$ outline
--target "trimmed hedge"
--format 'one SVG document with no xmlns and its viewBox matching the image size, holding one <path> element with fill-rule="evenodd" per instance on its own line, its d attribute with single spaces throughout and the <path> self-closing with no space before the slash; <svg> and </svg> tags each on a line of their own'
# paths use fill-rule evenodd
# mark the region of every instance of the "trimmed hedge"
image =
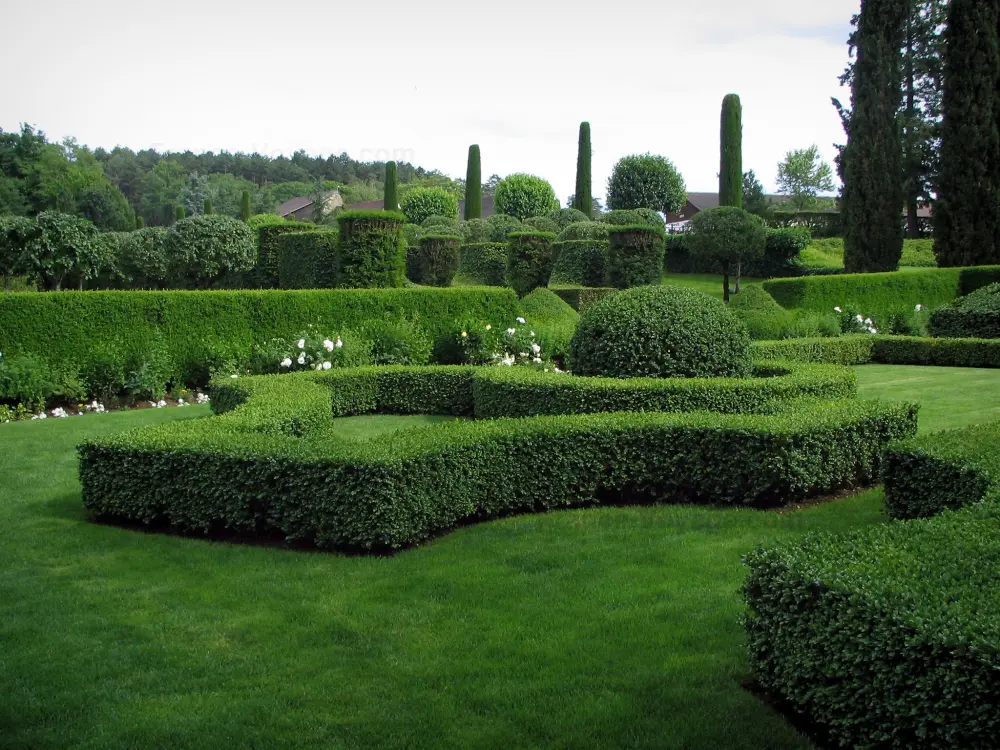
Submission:
<svg viewBox="0 0 1000 750">
<path fill-rule="evenodd" d="M 258 232 L 258 260 L 256 266 L 248 274 L 251 287 L 261 289 L 273 289 L 278 287 L 280 282 L 280 237 L 287 233 L 298 233 L 317 230 L 317 225 L 305 222 L 284 221 L 280 223 L 259 225 Z"/>
<path fill-rule="evenodd" d="M 402 232 L 406 220 L 401 213 L 383 211 L 344 211 L 337 216 L 340 234 L 338 286 L 353 288 L 386 288 L 403 286 L 405 278 L 406 255 Z"/>
<path fill-rule="evenodd" d="M 330 416 L 373 412 L 465 414 L 474 405 L 477 373 L 466 368 L 373 368 L 228 380 L 215 386 L 215 408 L 226 413 L 210 419 L 184 421 L 90 441 L 79 448 L 84 505 L 97 515 L 168 524 L 185 531 L 202 532 L 224 528 L 244 532 L 278 530 L 291 540 L 309 541 L 323 547 L 350 547 L 366 550 L 396 548 L 419 542 L 463 520 L 621 500 L 675 499 L 759 506 L 870 482 L 877 473 L 880 453 L 888 439 L 912 435 L 916 426 L 913 406 L 850 401 L 820 403 L 775 415 L 624 413 L 447 423 L 419 430 L 396 432 L 356 444 L 337 440 Z"/>
<path fill-rule="evenodd" d="M 1000 283 L 993 283 L 956 300 L 949 305 L 933 312 L 928 324 L 929 333 L 941 337 L 993 339 L 1000 339 Z"/>
<path fill-rule="evenodd" d="M 753 358 L 760 360 L 775 360 L 852 365 L 872 363 L 886 364 L 992 368 L 1000 367 L 1000 341 L 972 339 L 942 339 L 896 336 L 851 335 L 833 338 L 803 339 L 755 342 L 752 346 Z"/>
<path fill-rule="evenodd" d="M 279 284 L 282 289 L 309 289 L 334 288 L 337 284 L 338 246 L 338 233 L 334 231 L 309 231 L 280 234 L 277 239 L 279 264 Z"/>
<path fill-rule="evenodd" d="M 459 269 L 461 240 L 457 235 L 439 234 L 429 234 L 422 237 L 418 248 L 411 248 L 407 256 L 407 276 L 413 283 L 439 287 L 450 287 Z"/>
<path fill-rule="evenodd" d="M 741 268 L 743 276 L 765 278 L 800 275 L 794 262 L 801 252 L 810 245 L 811 235 L 806 227 L 767 229 L 764 257 L 759 260 L 744 261 Z M 706 273 L 717 274 L 722 272 L 718 262 L 709 258 L 692 256 L 685 236 L 682 232 L 666 236 L 664 266 L 666 271 L 672 273 Z"/>
<path fill-rule="evenodd" d="M 503 243 L 483 242 L 485 243 L 472 243 L 463 245 L 460 250 L 460 258 L 459 273 L 469 280 L 490 286 L 504 286 L 506 281 L 507 257 L 507 246 Z"/>
<path fill-rule="evenodd" d="M 664 243 L 664 231 L 655 227 L 631 225 L 614 227 L 609 233 L 609 250 L 607 272 L 608 285 L 620 289 L 655 284 L 659 284 L 662 278 Z"/>
<path fill-rule="evenodd" d="M 508 283 L 521 298 L 537 287 L 547 287 L 552 269 L 552 242 L 556 236 L 552 233 L 532 232 L 515 232 L 508 235 L 507 278 Z"/>
<path fill-rule="evenodd" d="M 933 516 L 945 511 L 981 503 L 1000 489 L 1000 421 L 937 433 L 890 446 L 886 452 L 882 478 L 885 488 L 885 506 L 890 517 L 904 519 Z"/>
<path fill-rule="evenodd" d="M 609 249 L 609 242 L 605 240 L 584 240 L 557 241 L 553 245 L 553 266 L 550 284 L 579 285 L 586 287 L 602 287 L 606 283 Z"/>
<path fill-rule="evenodd" d="M 370 318 L 419 318 L 421 324 L 436 341 L 447 337 L 458 319 L 474 319 L 504 324 L 521 314 L 516 296 L 508 289 L 456 288 L 448 289 L 269 291 L 64 292 L 59 294 L 15 293 L 0 295 L 0 350 L 5 357 L 17 354 L 34 354 L 57 366 L 87 369 L 105 350 L 125 355 L 148 349 L 153 344 L 165 350 L 182 380 L 191 386 L 206 383 L 208 367 L 227 359 L 246 360 L 254 347 L 274 338 L 290 338 L 309 324 L 321 323 L 335 328 L 357 328 Z"/>
<path fill-rule="evenodd" d="M 578 312 L 582 312 L 607 295 L 619 291 L 609 287 L 594 287 L 590 288 L 574 286 L 552 286 L 551 289 Z"/>
<path fill-rule="evenodd" d="M 763 283 L 764 288 L 784 307 L 806 309 L 825 313 L 837 306 L 853 306 L 872 314 L 903 309 L 910 311 L 918 304 L 934 309 L 989 283 L 1000 281 L 1000 265 L 970 269 L 917 269 L 905 272 L 854 274 L 841 274 L 830 276 L 813 276 L 791 279 L 772 279 Z"/>
<path fill-rule="evenodd" d="M 850 535 L 819 534 L 769 550 L 757 549 L 745 559 L 751 570 L 744 589 L 749 611 L 746 621 L 749 661 L 760 687 L 827 731 L 831 746 L 986 750 L 997 747 L 997 707 L 1000 703 L 1000 601 L 996 562 L 1000 557 L 1000 516 L 994 503 L 977 508 L 904 523 L 880 524 Z"/>
</svg>

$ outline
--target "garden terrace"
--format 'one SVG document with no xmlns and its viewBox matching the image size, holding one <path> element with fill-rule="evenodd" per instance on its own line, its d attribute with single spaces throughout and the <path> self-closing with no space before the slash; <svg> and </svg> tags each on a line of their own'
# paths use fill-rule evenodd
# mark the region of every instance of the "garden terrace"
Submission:
<svg viewBox="0 0 1000 750">
<path fill-rule="evenodd" d="M 750 414 L 634 412 L 452 422 L 349 444 L 337 438 L 334 416 L 377 412 L 480 414 L 509 397 L 487 398 L 499 368 L 371 368 L 347 371 L 247 378 L 217 386 L 214 404 L 219 416 L 90 442 L 81 447 L 81 477 L 86 506 L 98 515 L 173 526 L 187 532 L 280 530 L 287 538 L 323 546 L 376 550 L 411 545 L 463 521 L 511 513 L 612 502 L 670 499 L 742 505 L 767 505 L 869 483 L 877 476 L 880 452 L 891 439 L 911 436 L 916 430 L 916 407 L 857 401 L 767 403 L 772 414 Z M 837 395 L 844 393 L 845 380 L 833 376 L 828 387 Z M 711 403 L 694 399 L 686 405 L 710 409 Z"/>
</svg>

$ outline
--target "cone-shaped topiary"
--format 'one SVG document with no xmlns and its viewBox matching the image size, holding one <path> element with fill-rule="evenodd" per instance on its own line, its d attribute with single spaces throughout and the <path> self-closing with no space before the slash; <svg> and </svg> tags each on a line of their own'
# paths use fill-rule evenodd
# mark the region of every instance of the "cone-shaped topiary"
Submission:
<svg viewBox="0 0 1000 750">
<path fill-rule="evenodd" d="M 175 210 L 174 217 L 177 222 L 184 219 L 186 215 L 185 208 L 181 205 L 176 205 Z"/>
<path fill-rule="evenodd" d="M 581 122 L 579 132 L 578 157 L 576 179 L 576 188 L 572 208 L 582 212 L 589 218 L 593 212 L 592 189 L 591 158 L 592 154 L 590 126 L 589 122 Z"/>
<path fill-rule="evenodd" d="M 251 214 L 251 199 L 249 191 L 243 191 L 241 198 L 240 218 L 245 222 L 249 221 Z"/>
<path fill-rule="evenodd" d="M 210 215 L 214 214 L 214 210 L 212 202 L 210 198 L 205 198 L 203 205 L 203 215 Z"/>
<path fill-rule="evenodd" d="M 724 99 L 722 108 L 720 141 L 721 145 L 719 187 L 719 205 L 742 208 L 742 183 L 743 179 L 742 162 L 742 108 L 739 96 L 735 94 L 729 94 Z"/>
<path fill-rule="evenodd" d="M 540 287 L 547 287 L 552 269 L 552 244 L 556 234 L 539 232 L 514 232 L 507 236 L 508 253 L 507 272 L 508 285 L 521 297 Z"/>
<path fill-rule="evenodd" d="M 657 285 L 638 287 L 606 296 L 585 310 L 571 342 L 571 361 L 575 375 L 624 378 L 647 377 L 745 377 L 751 373 L 750 337 L 743 326 L 720 300 L 688 288 Z"/>
<path fill-rule="evenodd" d="M 141 229 L 145 227 L 144 218 L 140 215 L 136 215 L 135 220 L 135 229 Z"/>
<path fill-rule="evenodd" d="M 464 219 L 469 220 L 482 218 L 482 192 L 480 147 L 474 144 L 469 147 L 465 192 Z"/>
<path fill-rule="evenodd" d="M 387 211 L 399 211 L 398 193 L 397 164 L 393 161 L 388 161 L 385 166 L 384 197 L 383 208 Z"/>
</svg>

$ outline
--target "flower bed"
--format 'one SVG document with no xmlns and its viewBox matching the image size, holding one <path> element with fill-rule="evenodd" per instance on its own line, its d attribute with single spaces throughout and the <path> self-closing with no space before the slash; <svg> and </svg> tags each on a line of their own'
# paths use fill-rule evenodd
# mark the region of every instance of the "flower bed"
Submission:
<svg viewBox="0 0 1000 750">
<path fill-rule="evenodd" d="M 484 410 L 476 400 L 512 371 L 502 368 L 370 368 L 236 379 L 217 384 L 212 398 L 217 417 L 165 425 L 93 441 L 80 446 L 84 504 L 97 515 L 171 525 L 186 532 L 279 530 L 290 539 L 309 541 L 323 547 L 396 548 L 416 543 L 463 520 L 605 502 L 669 500 L 765 505 L 869 483 L 877 476 L 881 451 L 891 439 L 912 436 L 916 426 L 915 406 L 844 400 L 826 403 L 809 400 L 780 409 L 768 403 L 769 414 L 626 412 L 456 422 L 350 443 L 337 439 L 332 416 L 369 413 L 438 413 L 471 415 Z M 533 374 L 539 388 L 572 379 L 567 375 Z M 713 404 L 690 399 L 686 406 L 709 409 Z M 844 380 L 830 377 L 835 389 L 843 391 Z M 647 394 L 648 384 L 636 383 L 636 393 Z"/>
</svg>

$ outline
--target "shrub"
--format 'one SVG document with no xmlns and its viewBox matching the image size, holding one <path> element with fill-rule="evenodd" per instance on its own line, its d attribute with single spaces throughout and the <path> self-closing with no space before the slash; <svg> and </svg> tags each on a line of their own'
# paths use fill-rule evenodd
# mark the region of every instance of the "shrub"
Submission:
<svg viewBox="0 0 1000 750">
<path fill-rule="evenodd" d="M 551 290 L 539 287 L 527 295 L 521 301 L 522 311 L 536 338 L 543 351 L 549 356 L 564 361 L 569 354 L 569 346 L 580 316 L 575 310 Z"/>
<path fill-rule="evenodd" d="M 801 275 L 801 268 L 799 261 L 801 254 L 810 244 L 809 230 L 801 227 L 767 229 L 763 257 L 743 260 L 741 271 L 744 276 L 764 278 Z M 721 273 L 721 266 L 716 258 L 692 255 L 688 240 L 689 235 L 685 233 L 667 234 L 665 266 L 667 271 L 673 273 Z"/>
<path fill-rule="evenodd" d="M 504 286 L 506 281 L 507 261 L 507 245 L 503 243 L 473 243 L 461 246 L 459 272 L 469 280 L 489 286 Z"/>
<path fill-rule="evenodd" d="M 561 229 L 559 223 L 547 217 L 530 217 L 524 220 L 523 224 L 530 231 L 543 232 L 547 233 L 558 234 Z"/>
<path fill-rule="evenodd" d="M 213 405 L 220 415 L 102 438 L 80 446 L 84 506 L 97 515 L 167 523 L 187 532 L 226 528 L 238 531 L 279 530 L 287 539 L 309 541 L 323 547 L 348 546 L 365 550 L 395 548 L 416 543 L 463 520 L 525 510 L 542 510 L 600 502 L 665 498 L 752 506 L 784 501 L 869 482 L 887 439 L 912 435 L 915 425 L 912 406 L 849 401 L 804 408 L 771 416 L 708 414 L 600 414 L 523 420 L 455 421 L 426 429 L 400 432 L 366 441 L 362 449 L 321 437 L 332 416 L 375 412 L 472 414 L 478 373 L 468 368 L 372 368 L 237 379 L 216 384 Z M 260 486 L 283 488 L 262 496 Z M 487 368 L 486 373 L 508 372 L 508 368 Z"/>
<path fill-rule="evenodd" d="M 636 211 L 630 210 L 614 210 L 600 215 L 596 221 L 605 224 L 626 226 L 637 225 L 645 225 L 647 218 Z"/>
<path fill-rule="evenodd" d="M 578 150 L 575 191 L 573 198 L 573 208 L 579 210 L 588 220 L 593 212 L 592 185 L 592 168 L 591 164 L 592 158 L 591 135 L 589 122 L 581 122 L 579 131 Z"/>
<path fill-rule="evenodd" d="M 503 214 L 493 214 L 486 220 L 490 228 L 489 242 L 500 243 L 506 243 L 509 234 L 513 232 L 518 232 L 523 230 L 523 225 L 517 218 Z"/>
<path fill-rule="evenodd" d="M 421 224 L 421 228 L 426 231 L 429 230 L 435 230 L 439 232 L 444 230 L 457 231 L 457 221 L 446 216 L 435 215 L 426 218 Z"/>
<path fill-rule="evenodd" d="M 248 271 L 253 267 L 255 246 L 252 233 L 245 223 L 227 216 L 213 215 L 194 216 L 176 222 L 170 229 L 167 238 L 167 251 L 176 274 L 184 284 L 198 288 L 207 288 L 228 273 Z"/>
<path fill-rule="evenodd" d="M 474 144 L 469 147 L 465 188 L 464 220 L 481 219 L 482 211 L 481 153 L 479 145 Z"/>
<path fill-rule="evenodd" d="M 82 289 L 86 280 L 95 278 L 115 260 L 108 253 L 108 246 L 90 221 L 54 211 L 45 211 L 29 222 L 8 222 L 5 243 L 14 243 L 18 269 L 48 291 L 58 291 L 65 287 Z"/>
<path fill-rule="evenodd" d="M 619 290 L 608 287 L 596 287 L 592 288 L 573 286 L 555 287 L 552 290 L 562 299 L 574 309 L 580 312 L 585 310 L 598 301 L 608 295 L 614 293 Z"/>
<path fill-rule="evenodd" d="M 934 241 L 931 239 L 904 239 L 903 244 L 903 248 L 900 263 L 900 267 L 937 267 L 937 262 L 933 251 Z"/>
<path fill-rule="evenodd" d="M 307 231 L 281 234 L 278 238 L 279 280 L 281 289 L 307 289 L 334 288 L 337 284 L 337 274 L 338 256 L 337 252 L 338 236 L 337 231 Z"/>
<path fill-rule="evenodd" d="M 755 359 L 857 365 L 871 362 L 883 364 L 994 368 L 1000 366 L 1000 341 L 971 339 L 941 339 L 893 336 L 850 335 L 837 338 L 806 339 L 783 341 L 768 341 L 754 343 L 752 351 Z"/>
<path fill-rule="evenodd" d="M 594 222 L 578 222 L 569 225 L 557 235 L 556 242 L 562 242 L 580 240 L 607 240 L 610 227 L 606 222 L 592 221 Z"/>
<path fill-rule="evenodd" d="M 833 747 L 962 748 L 985 750 L 996 745 L 996 702 L 1000 687 L 997 671 L 1000 603 L 994 561 L 1000 557 L 1000 518 L 985 507 L 930 519 L 874 526 L 848 535 L 813 534 L 798 542 L 753 551 L 746 559 L 750 572 L 745 586 L 747 643 L 750 665 L 761 688 L 825 730 Z"/>
<path fill-rule="evenodd" d="M 373 365 L 398 365 L 421 366 L 429 363 L 433 348 L 433 340 L 419 324 L 404 317 L 390 320 L 369 320 L 357 331 L 371 343 L 371 360 Z"/>
<path fill-rule="evenodd" d="M 508 235 L 507 276 L 508 283 L 521 298 L 537 287 L 547 287 L 552 267 L 552 245 L 555 235 L 548 233 L 537 233 L 521 232 Z"/>
<path fill-rule="evenodd" d="M 762 219 L 739 208 L 723 206 L 698 213 L 690 222 L 690 231 L 687 237 L 687 246 L 695 257 L 718 262 L 723 272 L 724 300 L 729 302 L 729 275 L 731 270 L 740 271 L 740 265 L 744 262 L 750 263 L 762 261 L 766 243 L 766 230 Z"/>
<path fill-rule="evenodd" d="M 407 247 L 415 247 L 419 245 L 420 239 L 424 233 L 424 229 L 418 225 L 414 224 L 405 224 L 403 228 L 403 240 Z"/>
<path fill-rule="evenodd" d="M 167 246 L 168 229 L 163 228 L 143 228 L 126 234 L 119 246 L 118 268 L 129 287 L 135 289 L 161 289 L 167 285 L 170 273 L 170 259 Z"/>
<path fill-rule="evenodd" d="M 432 187 L 414 187 L 409 189 L 403 197 L 400 204 L 402 212 L 406 218 L 406 222 L 421 225 L 426 218 L 433 216 L 443 216 L 452 219 L 453 223 L 458 220 L 458 198 L 442 188 Z"/>
<path fill-rule="evenodd" d="M 34 411 L 41 410 L 47 400 L 54 397 L 76 399 L 82 398 L 86 394 L 75 372 L 52 367 L 48 362 L 35 355 L 0 356 L 0 401 L 12 406 L 22 405 Z"/>
<path fill-rule="evenodd" d="M 578 285 L 588 287 L 600 287 L 606 284 L 609 248 L 609 242 L 605 240 L 571 240 L 567 241 L 556 241 L 553 245 L 553 268 L 549 284 Z"/>
<path fill-rule="evenodd" d="M 416 317 L 435 341 L 442 339 L 458 319 L 473 318 L 497 322 L 512 320 L 520 313 L 516 296 L 508 289 L 457 289 L 163 292 L 68 292 L 53 296 L 25 293 L 0 295 L 0 351 L 7 357 L 22 354 L 43 354 L 47 360 L 65 370 L 85 370 L 99 348 L 128 353 L 142 348 L 145 341 L 160 340 L 187 386 L 204 385 L 210 366 L 244 362 L 255 345 L 273 339 L 288 339 L 309 323 L 322 323 L 334 330 L 356 329 L 371 318 Z"/>
<path fill-rule="evenodd" d="M 872 361 L 872 352 L 877 337 L 866 335 L 853 335 L 835 338 L 801 339 L 755 342 L 751 350 L 753 358 L 757 361 L 785 361 L 847 365 L 865 364 Z"/>
<path fill-rule="evenodd" d="M 605 297 L 584 311 L 570 347 L 574 374 L 623 378 L 642 377 L 745 377 L 751 372 L 750 339 L 745 329 L 719 300 L 687 288 L 662 286 L 648 286 L 635 288 Z"/>
<path fill-rule="evenodd" d="M 607 277 L 609 286 L 621 289 L 644 285 L 660 283 L 663 273 L 663 258 L 664 236 L 662 230 L 647 226 L 619 226 L 609 231 L 609 248 Z"/>
<path fill-rule="evenodd" d="M 792 326 L 793 315 L 779 305 L 768 293 L 758 286 L 748 286 L 743 289 L 741 293 L 730 298 L 729 310 L 743 323 L 754 340 L 782 339 Z"/>
<path fill-rule="evenodd" d="M 450 286 L 459 269 L 461 240 L 458 236 L 442 234 L 428 234 L 421 238 L 419 247 L 411 249 L 407 256 L 407 277 L 415 283 L 432 286 L 445 287 Z"/>
<path fill-rule="evenodd" d="M 405 219 L 401 214 L 383 211 L 345 211 L 338 215 L 340 238 L 338 249 L 339 257 L 338 286 L 355 288 L 400 287 L 405 280 L 405 252 L 402 239 L 402 229 Z"/>
<path fill-rule="evenodd" d="M 497 183 L 494 195 L 494 204 L 496 212 L 515 217 L 520 220 L 541 216 L 560 207 L 550 184 L 541 178 L 526 174 L 513 174 Z"/>
<path fill-rule="evenodd" d="M 395 212 L 399 210 L 397 168 L 396 161 L 388 161 L 385 165 L 385 173 L 383 195 L 383 209 L 387 211 L 391 211 Z"/>
<path fill-rule="evenodd" d="M 632 212 L 638 215 L 641 219 L 640 224 L 646 226 L 651 226 L 665 231 L 666 222 L 662 215 L 652 209 L 644 208 L 632 209 Z"/>
<path fill-rule="evenodd" d="M 627 156 L 617 162 L 608 183 L 608 206 L 613 210 L 646 208 L 664 214 L 681 211 L 687 200 L 685 182 L 671 161 L 661 156 L 648 154 Z"/>
<path fill-rule="evenodd" d="M 928 325 L 930 334 L 938 337 L 991 339 L 1000 338 L 1000 283 L 995 283 L 984 287 L 956 300 L 949 305 L 934 311 Z"/>
<path fill-rule="evenodd" d="M 275 214 L 258 214 L 250 216 L 246 223 L 253 232 L 259 232 L 260 228 L 264 226 L 270 226 L 279 225 L 287 223 L 285 219 L 279 215 Z"/>
<path fill-rule="evenodd" d="M 250 282 L 248 286 L 255 288 L 271 289 L 278 288 L 280 281 L 280 238 L 283 234 L 313 231 L 317 229 L 316 225 L 305 222 L 286 221 L 283 219 L 279 222 L 267 222 L 262 224 L 256 229 L 258 238 L 257 242 L 258 258 L 256 266 L 249 276 Z M 252 217 L 247 226 L 252 229 L 257 217 Z"/>
<path fill-rule="evenodd" d="M 576 223 L 589 222 L 591 218 L 585 213 L 575 208 L 563 208 L 551 211 L 547 214 L 547 218 L 555 222 L 558 226 L 557 232 L 562 230 L 571 225 Z"/>
<path fill-rule="evenodd" d="M 479 218 L 459 222 L 458 227 L 459 232 L 462 238 L 463 244 L 476 244 L 490 242 L 491 227 L 487 220 Z"/>
</svg>

